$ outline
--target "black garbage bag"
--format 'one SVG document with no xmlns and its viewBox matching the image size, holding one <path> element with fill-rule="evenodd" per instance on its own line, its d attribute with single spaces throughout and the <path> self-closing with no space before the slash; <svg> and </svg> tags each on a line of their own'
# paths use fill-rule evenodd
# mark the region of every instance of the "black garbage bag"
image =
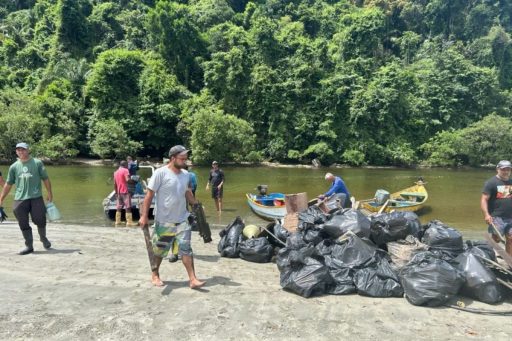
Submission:
<svg viewBox="0 0 512 341">
<path fill-rule="evenodd" d="M 245 225 L 240 217 L 236 217 L 235 220 L 219 233 L 221 235 L 221 239 L 218 245 L 218 251 L 222 257 L 235 258 L 239 257 L 239 245 L 243 238 L 242 235 L 242 231 Z"/>
<path fill-rule="evenodd" d="M 466 243 L 466 247 L 465 251 L 468 251 L 474 255 L 486 258 L 495 262 L 497 261 L 496 256 L 496 254 L 494 250 L 487 241 L 483 240 L 479 241 L 476 241 L 466 240 L 465 245 Z"/>
<path fill-rule="evenodd" d="M 455 257 L 459 254 L 463 252 L 463 239 L 461 233 L 455 229 L 444 224 L 440 221 L 436 220 L 432 220 L 432 221 L 428 223 L 428 227 L 425 231 L 421 240 L 421 241 L 429 246 L 431 250 L 447 251 L 446 255 L 451 253 Z"/>
<path fill-rule="evenodd" d="M 313 227 L 318 224 L 324 223 L 327 217 L 327 216 L 318 206 L 314 205 L 309 207 L 304 211 L 298 213 L 298 225 L 297 230 L 305 230 L 308 228 Z"/>
<path fill-rule="evenodd" d="M 279 242 L 275 240 L 275 238 L 271 236 L 269 236 L 269 241 L 273 244 L 282 247 L 283 245 L 282 243 L 285 243 L 287 239 L 290 234 L 281 224 L 277 223 L 271 223 L 267 228 L 276 236 L 279 241 L 283 242 L 281 243 Z M 273 228 L 268 228 L 271 226 Z"/>
<path fill-rule="evenodd" d="M 301 233 L 303 233 L 303 240 L 307 243 L 312 243 L 315 245 L 321 242 L 324 238 L 321 232 L 323 232 L 321 230 L 314 228 L 309 228 Z"/>
<path fill-rule="evenodd" d="M 463 274 L 447 262 L 438 258 L 428 250 L 415 255 L 408 264 L 401 269 L 399 275 L 407 300 L 414 305 L 438 306 L 445 303 L 458 293 L 465 281 Z"/>
<path fill-rule="evenodd" d="M 341 244 L 335 244 L 332 248 L 331 257 L 336 259 L 341 262 L 341 266 L 352 269 L 355 268 L 362 268 L 384 257 L 385 257 L 385 252 L 378 249 L 374 244 L 367 240 L 364 240 L 353 234 L 348 240 Z"/>
<path fill-rule="evenodd" d="M 331 214 L 343 208 L 344 207 L 346 207 L 347 197 L 345 193 L 335 193 L 329 198 L 325 201 L 324 202 L 325 207 L 328 211 L 330 215 Z"/>
<path fill-rule="evenodd" d="M 358 210 L 351 209 L 347 210 L 339 211 L 323 224 L 319 226 L 324 232 L 332 238 L 337 238 L 349 231 L 351 231 L 361 238 L 368 238 L 370 235 L 370 220 L 362 213 Z"/>
<path fill-rule="evenodd" d="M 266 263 L 271 261 L 273 254 L 273 249 L 266 237 L 261 237 L 257 238 L 253 238 L 242 241 L 239 246 L 240 254 L 240 258 L 241 258 L 247 261 L 258 263 Z"/>
<path fill-rule="evenodd" d="M 333 240 L 327 239 L 325 239 L 323 240 L 315 246 L 315 247 L 320 255 L 323 256 L 330 256 L 332 252 L 333 247 L 335 246 L 335 242 Z"/>
<path fill-rule="evenodd" d="M 393 270 L 387 259 L 384 258 L 379 261 L 372 264 L 364 268 L 355 270 L 354 283 L 358 293 L 361 295 L 373 297 L 403 297 L 403 289 L 397 274 Z"/>
<path fill-rule="evenodd" d="M 403 212 L 404 216 L 407 221 L 408 226 L 410 231 L 410 234 L 419 239 L 421 239 L 422 233 L 422 226 L 418 216 L 416 213 L 408 211 L 404 211 L 406 212 Z"/>
<path fill-rule="evenodd" d="M 323 262 L 323 258 L 319 254 L 317 249 L 311 244 L 310 244 L 298 249 L 283 248 L 279 250 L 276 259 L 276 263 L 279 270 L 281 272 L 289 270 L 289 268 L 298 266 L 305 263 L 305 259 L 310 257 L 318 259 Z"/>
<path fill-rule="evenodd" d="M 375 244 L 380 245 L 390 242 L 406 238 L 411 232 L 409 224 L 404 212 L 392 212 L 390 213 L 385 213 L 377 215 L 371 218 L 371 222 L 370 226 L 371 232 L 371 239 Z"/>
<path fill-rule="evenodd" d="M 503 301 L 503 294 L 500 286 L 493 272 L 482 264 L 478 257 L 473 254 L 469 251 L 466 251 L 458 256 L 454 261 L 457 263 L 456 267 L 464 274 L 466 281 L 461 290 L 462 295 L 469 297 L 488 304 L 495 304 Z"/>
<path fill-rule="evenodd" d="M 280 284 L 283 289 L 290 291 L 305 297 L 309 297 L 326 293 L 333 280 L 329 274 L 329 270 L 325 264 L 313 258 L 308 257 L 304 261 L 304 263 L 286 269 L 285 271 L 281 272 L 280 279 Z"/>
<path fill-rule="evenodd" d="M 341 295 L 355 293 L 356 289 L 353 279 L 353 271 L 349 268 L 344 266 L 342 262 L 330 256 L 325 256 L 325 263 L 328 268 L 333 281 L 328 289 L 328 293 L 336 295 Z"/>
<path fill-rule="evenodd" d="M 303 239 L 303 234 L 299 232 L 294 232 L 296 233 L 291 233 L 286 240 L 286 248 L 291 249 L 300 249 L 306 246 L 307 246 L 307 244 Z"/>
</svg>

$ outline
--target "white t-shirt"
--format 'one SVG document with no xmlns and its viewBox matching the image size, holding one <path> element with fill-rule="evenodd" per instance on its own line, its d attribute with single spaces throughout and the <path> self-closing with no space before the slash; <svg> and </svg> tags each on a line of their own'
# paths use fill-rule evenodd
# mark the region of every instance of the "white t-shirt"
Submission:
<svg viewBox="0 0 512 341">
<path fill-rule="evenodd" d="M 170 170 L 166 165 L 156 170 L 149 182 L 148 188 L 155 192 L 155 207 L 154 211 L 155 221 L 161 224 L 172 223 L 180 223 L 186 220 L 190 216 L 186 206 L 187 204 L 185 194 L 188 189 L 189 179 L 189 173 L 185 170 L 181 170 L 180 174 L 176 174 Z"/>
</svg>

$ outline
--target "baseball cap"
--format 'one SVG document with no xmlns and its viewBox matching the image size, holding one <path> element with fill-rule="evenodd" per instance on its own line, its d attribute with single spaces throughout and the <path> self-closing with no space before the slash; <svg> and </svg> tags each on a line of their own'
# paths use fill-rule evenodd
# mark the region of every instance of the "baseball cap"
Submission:
<svg viewBox="0 0 512 341">
<path fill-rule="evenodd" d="M 215 165 L 219 163 L 217 161 L 213 161 L 212 164 L 213 165 Z"/>
<path fill-rule="evenodd" d="M 184 146 L 180 145 L 176 145 L 172 147 L 171 148 L 169 151 L 169 157 L 174 156 L 180 154 L 184 154 L 188 153 L 189 149 L 188 151 Z"/>
<path fill-rule="evenodd" d="M 29 148 L 28 144 L 24 142 L 21 142 L 16 144 L 16 148 L 18 148 L 29 149 Z"/>
<path fill-rule="evenodd" d="M 496 168 L 502 169 L 503 168 L 512 168 L 512 165 L 510 161 L 506 160 L 502 160 L 497 164 Z"/>
</svg>

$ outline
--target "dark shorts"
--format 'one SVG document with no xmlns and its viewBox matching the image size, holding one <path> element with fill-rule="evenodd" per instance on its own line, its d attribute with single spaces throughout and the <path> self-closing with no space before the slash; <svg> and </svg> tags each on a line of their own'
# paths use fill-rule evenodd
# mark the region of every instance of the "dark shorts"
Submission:
<svg viewBox="0 0 512 341">
<path fill-rule="evenodd" d="M 222 198 L 223 196 L 223 186 L 219 191 L 218 187 L 214 186 L 216 187 L 212 187 L 212 198 L 216 199 L 218 198 Z"/>
<path fill-rule="evenodd" d="M 494 224 L 503 236 L 509 235 L 507 236 L 512 237 L 512 218 L 493 217 L 493 220 Z M 488 227 L 488 232 L 492 234 L 496 234 L 494 231 L 494 229 L 490 224 Z"/>
</svg>

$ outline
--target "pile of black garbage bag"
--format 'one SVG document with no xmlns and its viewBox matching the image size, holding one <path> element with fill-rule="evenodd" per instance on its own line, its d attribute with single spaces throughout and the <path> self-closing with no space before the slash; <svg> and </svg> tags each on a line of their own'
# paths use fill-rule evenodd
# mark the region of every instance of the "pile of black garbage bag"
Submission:
<svg viewBox="0 0 512 341">
<path fill-rule="evenodd" d="M 239 217 L 222 232 L 218 248 L 222 257 L 239 257 L 250 261 L 261 262 L 271 261 L 273 252 L 277 253 L 276 261 L 280 274 L 280 284 L 284 289 L 306 297 L 327 294 L 339 295 L 357 293 L 361 295 L 375 297 L 405 297 L 413 305 L 436 306 L 445 304 L 455 296 L 460 294 L 491 305 L 503 301 L 503 290 L 492 270 L 487 267 L 482 258 L 496 261 L 494 250 L 484 241 L 463 243 L 462 235 L 457 230 L 437 220 L 421 225 L 417 215 L 411 212 L 396 212 L 380 214 L 369 217 L 355 209 L 339 209 L 326 213 L 316 206 L 312 206 L 300 213 L 297 232 L 289 233 L 278 223 L 271 226 L 274 237 L 270 236 L 244 240 L 242 236 L 243 222 Z"/>
</svg>

